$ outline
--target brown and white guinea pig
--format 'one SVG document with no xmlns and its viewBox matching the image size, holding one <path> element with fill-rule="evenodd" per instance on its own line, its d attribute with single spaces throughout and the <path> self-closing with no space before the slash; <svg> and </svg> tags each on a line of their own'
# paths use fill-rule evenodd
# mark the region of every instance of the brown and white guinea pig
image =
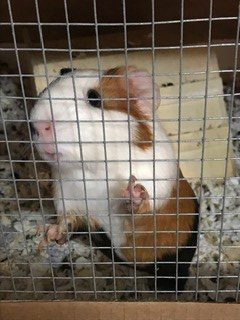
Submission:
<svg viewBox="0 0 240 320">
<path fill-rule="evenodd" d="M 53 225 L 47 229 L 47 239 L 56 240 L 60 243 L 66 241 L 66 221 L 71 232 L 82 228 L 88 217 L 92 230 L 104 230 L 107 240 L 113 247 L 116 255 L 119 259 L 130 263 L 135 261 L 138 267 L 154 271 L 153 265 L 156 255 L 158 278 L 158 290 L 183 290 L 188 274 L 188 270 L 196 248 L 198 223 L 198 205 L 193 191 L 180 172 L 179 193 L 177 198 L 177 164 L 172 147 L 157 117 L 153 120 L 153 103 L 159 104 L 159 89 L 149 74 L 134 67 L 128 67 L 126 80 L 126 67 L 118 67 L 102 73 L 100 80 L 96 70 L 63 70 L 61 77 L 51 83 L 40 95 L 31 113 L 31 121 L 35 132 L 34 139 L 41 157 L 51 163 L 53 176 L 56 181 L 54 188 L 56 210 L 59 217 L 57 225 Z M 100 246 L 104 246 L 103 238 L 99 234 L 94 237 Z M 128 184 L 130 172 L 143 183 L 136 185 L 133 176 Z M 155 154 L 153 148 L 153 121 L 155 125 Z M 131 198 L 133 209 L 129 204 L 124 198 Z M 176 269 L 176 259 L 179 263 Z M 176 284 L 176 271 L 178 280 Z M 177 238 L 177 228 L 179 233 Z"/>
</svg>

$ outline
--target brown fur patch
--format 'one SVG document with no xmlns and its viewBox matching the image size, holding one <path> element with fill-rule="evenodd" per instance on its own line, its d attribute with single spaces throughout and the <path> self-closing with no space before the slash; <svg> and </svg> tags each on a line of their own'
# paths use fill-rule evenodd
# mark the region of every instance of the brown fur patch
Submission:
<svg viewBox="0 0 240 320">
<path fill-rule="evenodd" d="M 102 88 L 102 98 L 105 99 L 103 103 L 104 109 L 109 110 L 114 110 L 129 114 L 137 120 L 150 120 L 150 116 L 146 114 L 141 111 L 137 104 L 137 91 L 131 84 L 131 79 L 128 79 L 129 94 L 129 98 L 136 98 L 136 100 L 129 100 L 129 105 L 127 101 L 128 96 L 126 79 L 124 75 L 126 75 L 126 67 L 119 67 L 108 70 L 104 75 L 107 77 L 102 77 L 99 87 L 95 88 L 100 94 Z M 152 132 L 151 128 L 148 123 L 141 122 L 137 124 L 137 129 L 134 136 L 134 143 L 140 148 L 144 150 L 148 149 L 152 144 Z M 133 67 L 128 67 L 128 73 L 134 72 L 136 69 Z M 111 75 L 119 76 L 123 77 L 111 77 Z M 121 100 L 113 100 L 118 98 Z"/>
<path fill-rule="evenodd" d="M 178 230 L 184 233 L 179 233 L 178 240 L 178 246 L 185 246 L 191 234 L 186 232 L 193 230 L 194 218 L 195 216 L 190 213 L 195 213 L 195 204 L 194 199 L 179 199 L 179 217 L 177 217 L 177 190 L 175 186 L 170 197 L 171 197 L 163 207 L 157 209 L 156 218 L 156 231 L 166 231 L 166 233 L 156 233 L 156 246 L 163 246 L 174 247 L 172 248 L 157 248 L 157 259 L 161 260 L 165 254 L 172 254 L 176 252 L 177 236 L 176 237 L 177 223 L 177 218 L 179 219 L 179 226 Z M 155 258 L 155 254 L 154 247 L 155 243 L 154 224 L 154 216 L 149 210 L 149 205 L 144 204 L 145 208 L 141 208 L 141 212 L 136 213 L 134 217 L 136 260 L 138 262 L 154 262 Z M 129 233 L 126 236 L 126 242 L 123 246 L 132 248 L 128 249 L 122 249 L 122 252 L 127 261 L 134 262 L 133 239 L 133 234 Z M 179 183 L 179 197 L 190 198 L 195 197 L 195 195 L 189 184 L 186 180 L 181 180 Z M 128 223 L 125 223 L 125 231 L 132 231 L 132 222 L 129 218 Z M 146 209 L 145 213 L 149 213 L 149 215 L 140 216 L 144 213 L 144 209 Z M 186 215 L 180 215 L 182 214 L 188 214 Z"/>
<path fill-rule="evenodd" d="M 136 136 L 136 140 L 135 144 L 140 148 L 144 150 L 146 150 L 150 147 L 152 146 L 152 137 L 153 139 L 152 131 L 149 125 L 148 125 L 144 123 L 139 123 L 135 134 Z"/>
</svg>

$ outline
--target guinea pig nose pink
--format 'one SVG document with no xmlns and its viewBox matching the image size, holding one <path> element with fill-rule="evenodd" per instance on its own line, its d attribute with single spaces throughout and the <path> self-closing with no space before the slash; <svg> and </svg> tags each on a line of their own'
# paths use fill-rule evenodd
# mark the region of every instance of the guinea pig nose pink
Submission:
<svg viewBox="0 0 240 320">
<path fill-rule="evenodd" d="M 45 152 L 50 153 L 55 153 L 55 145 L 51 143 L 54 141 L 53 127 L 52 123 L 46 122 L 40 122 L 34 125 L 38 133 L 39 141 L 41 144 L 42 142 L 42 148 Z"/>
</svg>

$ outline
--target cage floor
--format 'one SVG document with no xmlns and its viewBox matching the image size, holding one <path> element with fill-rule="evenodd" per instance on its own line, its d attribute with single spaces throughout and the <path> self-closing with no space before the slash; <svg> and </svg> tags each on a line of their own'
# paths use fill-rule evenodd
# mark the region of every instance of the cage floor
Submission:
<svg viewBox="0 0 240 320">
<path fill-rule="evenodd" d="M 116 299 L 123 300 L 141 299 L 146 300 L 155 298 L 154 292 L 150 292 L 146 273 L 137 271 L 136 278 L 133 269 L 123 265 L 113 264 L 98 249 L 90 250 L 88 236 L 79 236 L 71 238 L 69 243 L 61 246 L 54 243 L 39 250 L 38 246 L 43 236 L 39 228 L 43 223 L 42 211 L 46 216 L 54 213 L 52 203 L 48 201 L 42 201 L 43 211 L 40 210 L 39 201 L 31 201 L 31 198 L 37 198 L 36 182 L 18 181 L 24 179 L 34 178 L 34 169 L 31 162 L 24 161 L 31 160 L 30 147 L 24 144 L 13 143 L 9 146 L 12 160 L 25 160 L 20 163 L 14 162 L 12 168 L 3 143 L 0 147 L 0 176 L 1 182 L 0 201 L 0 299 L 50 299 L 54 298 L 61 299 L 76 298 L 80 300 L 90 300 L 96 298 L 100 300 Z M 240 99 L 235 97 L 234 102 L 233 116 L 237 118 L 232 121 L 232 137 L 236 139 L 234 143 L 238 172 L 236 177 L 229 178 L 226 182 L 226 194 L 224 215 L 221 214 L 223 201 L 224 183 L 222 179 L 204 179 L 202 187 L 201 215 L 199 252 L 197 251 L 191 266 L 191 273 L 192 279 L 188 280 L 185 293 L 179 296 L 179 300 L 192 300 L 196 298 L 201 301 L 215 300 L 217 294 L 218 301 L 235 301 L 239 283 L 240 239 L 240 165 L 239 161 L 240 155 Z M 1 107 L 5 119 L 20 120 L 26 119 L 22 100 L 7 99 L 8 95 L 15 96 L 19 95 L 17 86 L 7 78 L 0 78 Z M 26 125 L 19 123 L 7 123 L 6 128 L 9 140 L 27 140 L 28 134 Z M 40 164 L 36 167 L 40 179 L 50 179 L 50 169 L 45 165 Z M 40 185 L 41 197 L 47 197 L 51 192 L 51 184 L 43 181 Z M 159 299 L 164 300 L 175 299 L 175 294 L 159 294 Z M 192 185 L 198 197 L 201 185 L 199 181 L 193 181 Z M 0 140 L 5 141 L 4 130 L 0 127 Z M 24 200 L 15 201 L 15 187 L 18 191 L 18 196 Z M 230 97 L 225 99 L 227 111 L 231 102 Z M 225 86 L 226 93 L 231 93 L 231 86 Z M 14 174 L 16 185 L 10 181 Z M 94 271 L 92 267 L 92 260 L 95 264 Z M 222 238 L 219 236 L 222 229 Z M 220 263 L 218 263 L 220 253 Z"/>
</svg>

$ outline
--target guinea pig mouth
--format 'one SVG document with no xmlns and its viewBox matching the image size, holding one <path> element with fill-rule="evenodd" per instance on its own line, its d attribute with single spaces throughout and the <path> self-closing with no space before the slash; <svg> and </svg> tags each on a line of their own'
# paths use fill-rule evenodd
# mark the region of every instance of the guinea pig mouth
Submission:
<svg viewBox="0 0 240 320">
<path fill-rule="evenodd" d="M 39 151 L 42 158 L 43 159 L 47 161 L 52 161 L 50 162 L 54 161 L 55 162 L 61 159 L 62 154 L 58 152 L 58 153 L 53 151 L 51 152 L 45 150 L 41 148 L 39 148 Z"/>
<path fill-rule="evenodd" d="M 51 161 L 55 161 L 59 160 L 62 155 L 61 153 L 57 152 L 56 153 L 56 149 L 53 145 L 49 144 L 41 143 L 41 141 L 39 141 L 36 146 L 41 156 L 44 160 Z"/>
<path fill-rule="evenodd" d="M 60 160 L 61 156 L 61 153 L 51 152 L 44 151 L 44 157 L 48 160 L 55 161 Z"/>
</svg>

